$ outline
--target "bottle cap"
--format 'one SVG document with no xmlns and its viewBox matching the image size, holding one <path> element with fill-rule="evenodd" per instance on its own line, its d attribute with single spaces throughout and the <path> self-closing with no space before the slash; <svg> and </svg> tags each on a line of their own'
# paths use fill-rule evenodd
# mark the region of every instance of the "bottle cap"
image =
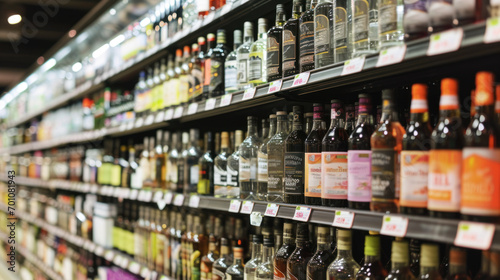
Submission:
<svg viewBox="0 0 500 280">
<path fill-rule="evenodd" d="M 395 97 L 396 92 L 395 89 L 383 89 L 382 92 L 382 99 L 394 99 Z"/>
<path fill-rule="evenodd" d="M 407 241 L 404 241 L 400 240 L 398 241 L 393 241 L 392 244 L 392 251 L 391 258 L 393 262 L 404 263 L 409 263 L 409 245 Z"/>
<path fill-rule="evenodd" d="M 198 38 L 198 44 L 201 45 L 205 45 L 205 38 L 201 36 L 199 37 Z"/>
<path fill-rule="evenodd" d="M 466 252 L 463 250 L 459 248 L 451 248 L 450 253 L 449 262 L 450 264 L 459 265 L 465 265 L 466 263 Z"/>
<path fill-rule="evenodd" d="M 191 48 L 193 51 L 194 52 L 198 51 L 199 49 L 198 44 L 194 43 L 195 44 L 192 44 Z"/>
<path fill-rule="evenodd" d="M 339 250 L 351 250 L 352 239 L 352 235 L 350 230 L 341 229 L 337 229 L 337 246 Z"/>
<path fill-rule="evenodd" d="M 276 9 L 277 12 L 284 12 L 284 8 L 283 4 L 277 4 Z"/>
<path fill-rule="evenodd" d="M 176 57 L 181 57 L 182 55 L 182 50 L 181 49 L 177 49 L 176 52 Z"/>
<path fill-rule="evenodd" d="M 252 237 L 252 241 L 253 243 L 262 244 L 263 240 L 263 236 L 259 234 L 254 234 Z"/>
<path fill-rule="evenodd" d="M 253 37 L 253 23 L 249 21 L 245 21 L 247 22 L 244 22 L 244 34 L 245 32 L 244 36 L 247 37 Z"/>
<path fill-rule="evenodd" d="M 427 98 L 427 85 L 423 84 L 413 84 L 412 89 L 412 96 L 411 107 L 410 109 L 411 113 L 424 113 L 428 111 Z"/>
<path fill-rule="evenodd" d="M 278 116 L 288 115 L 287 112 L 283 111 L 279 111 L 275 114 Z"/>
<path fill-rule="evenodd" d="M 183 132 L 182 137 L 182 143 L 188 143 L 189 141 L 189 133 L 185 132 Z"/>
<path fill-rule="evenodd" d="M 190 52 L 190 47 L 188 46 L 184 46 L 183 51 L 184 49 L 184 54 L 189 54 Z"/>
<path fill-rule="evenodd" d="M 209 41 L 215 41 L 215 35 L 213 33 L 209 33 L 208 35 L 207 33 L 207 41 L 211 42 Z"/>
<path fill-rule="evenodd" d="M 380 251 L 380 236 L 376 235 L 367 235 L 365 238 L 365 243 L 364 254 L 367 256 L 378 256 Z"/>
<path fill-rule="evenodd" d="M 444 78 L 441 82 L 441 90 L 440 105 L 440 110 L 455 110 L 459 108 L 458 103 L 458 98 L 457 94 L 458 90 L 458 82 L 456 79 L 450 78 Z"/>
<path fill-rule="evenodd" d="M 258 21 L 258 25 L 266 25 L 267 27 L 267 19 L 265 18 L 259 18 Z"/>
<path fill-rule="evenodd" d="M 476 94 L 474 99 L 476 106 L 485 106 L 492 105 L 494 101 L 493 92 L 494 74 L 490 72 L 483 71 L 476 74 Z"/>
<path fill-rule="evenodd" d="M 422 244 L 421 247 L 421 261 L 420 259 L 421 266 L 426 267 L 438 267 L 439 265 L 439 249 L 437 245 L 433 244 Z"/>
<path fill-rule="evenodd" d="M 258 121 L 258 118 L 254 116 L 247 116 L 247 121 Z"/>
<path fill-rule="evenodd" d="M 272 114 L 270 115 L 269 116 L 270 119 L 276 118 L 276 114 Z"/>
<path fill-rule="evenodd" d="M 237 29 L 238 30 L 234 30 L 233 35 L 235 43 L 240 44 L 242 43 L 242 31 Z"/>
</svg>

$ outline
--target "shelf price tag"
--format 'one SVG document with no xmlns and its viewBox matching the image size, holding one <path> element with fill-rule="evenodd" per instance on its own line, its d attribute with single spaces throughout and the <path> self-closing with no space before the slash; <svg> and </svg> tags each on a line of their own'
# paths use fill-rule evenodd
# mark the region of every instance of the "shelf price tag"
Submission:
<svg viewBox="0 0 500 280">
<path fill-rule="evenodd" d="M 143 125 L 144 121 L 144 119 L 142 118 L 138 118 L 135 123 L 135 125 L 134 123 L 135 128 L 141 127 Z"/>
<path fill-rule="evenodd" d="M 231 104 L 232 96 L 232 94 L 225 94 L 227 95 L 223 95 L 221 99 L 220 107 L 222 107 L 227 106 Z"/>
<path fill-rule="evenodd" d="M 164 119 L 165 112 L 163 111 L 161 111 L 157 113 L 155 119 L 155 121 L 153 122 L 157 123 L 162 122 Z"/>
<path fill-rule="evenodd" d="M 138 274 L 140 271 L 141 267 L 139 263 L 135 262 L 131 262 L 128 268 L 128 270 L 134 274 Z"/>
<path fill-rule="evenodd" d="M 245 214 L 251 214 L 253 210 L 254 204 L 254 202 L 246 200 L 247 201 L 243 201 L 242 207 L 240 213 Z"/>
<path fill-rule="evenodd" d="M 500 41 L 500 18 L 496 17 L 492 18 L 488 18 L 486 24 L 486 29 L 484 37 L 484 43 L 491 43 Z"/>
<path fill-rule="evenodd" d="M 173 118 L 174 110 L 175 109 L 171 108 L 167 110 L 166 109 L 164 121 L 167 121 L 172 119 Z"/>
<path fill-rule="evenodd" d="M 281 90 L 283 81 L 280 79 L 281 80 L 277 80 L 270 83 L 268 90 L 268 94 L 280 91 Z"/>
<path fill-rule="evenodd" d="M 115 255 L 113 251 L 111 250 L 109 250 L 105 253 L 104 258 L 107 260 L 111 262 L 112 261 L 113 261 Z"/>
<path fill-rule="evenodd" d="M 360 72 L 362 71 L 365 61 L 365 56 L 362 56 L 358 57 L 345 61 L 342 73 L 341 74 L 342 76 Z"/>
<path fill-rule="evenodd" d="M 146 192 L 145 190 L 140 190 L 139 193 L 137 200 L 142 201 L 144 201 L 145 200 Z"/>
<path fill-rule="evenodd" d="M 158 279 L 161 280 L 169 280 L 169 278 L 167 276 L 163 275 Z"/>
<path fill-rule="evenodd" d="M 160 199 L 157 203 L 158 207 L 159 210 L 163 210 L 167 204 L 165 200 L 164 199 Z"/>
<path fill-rule="evenodd" d="M 308 207 L 298 206 L 297 206 L 294 213 L 293 220 L 301 221 L 303 222 L 307 222 L 309 219 L 311 212 L 312 209 Z"/>
<path fill-rule="evenodd" d="M 149 125 L 153 124 L 154 120 L 154 116 L 153 114 L 149 114 L 145 120 L 144 123 L 144 125 L 148 126 Z"/>
<path fill-rule="evenodd" d="M 355 213 L 347 211 L 336 211 L 334 219 L 333 226 L 338 227 L 351 229 L 353 225 Z"/>
<path fill-rule="evenodd" d="M 495 231 L 495 227 L 493 224 L 489 224 L 473 222 L 469 222 L 461 221 L 458 226 L 457 233 L 456 237 L 454 241 L 454 245 L 464 247 L 481 250 L 488 250 L 490 249 Z"/>
<path fill-rule="evenodd" d="M 164 200 L 166 204 L 171 204 L 172 202 L 173 197 L 173 193 L 171 192 L 167 192 L 165 195 L 163 200 Z"/>
<path fill-rule="evenodd" d="M 462 41 L 463 35 L 463 28 L 455 28 L 453 29 L 430 35 L 430 40 L 429 47 L 427 51 L 427 56 L 431 56 L 455 51 L 459 49 Z"/>
<path fill-rule="evenodd" d="M 129 262 L 128 258 L 124 257 L 123 257 L 121 262 L 120 265 L 121 268 L 126 269 L 128 267 L 129 263 Z"/>
<path fill-rule="evenodd" d="M 228 212 L 238 213 L 240 209 L 241 203 L 241 201 L 237 200 L 231 200 Z"/>
<path fill-rule="evenodd" d="M 200 197 L 196 195 L 192 195 L 190 198 L 189 203 L 189 207 L 192 208 L 197 208 L 199 207 Z"/>
<path fill-rule="evenodd" d="M 192 103 L 188 106 L 188 110 L 187 115 L 191 115 L 196 113 L 198 108 L 198 103 Z"/>
<path fill-rule="evenodd" d="M 308 81 L 310 76 L 310 72 L 305 72 L 295 75 L 294 80 L 292 86 L 292 87 L 299 86 L 307 84 Z"/>
<path fill-rule="evenodd" d="M 174 198 L 174 202 L 173 202 L 175 206 L 182 206 L 184 202 L 184 195 L 180 194 L 176 194 Z"/>
<path fill-rule="evenodd" d="M 409 222 L 408 218 L 404 217 L 385 215 L 384 214 L 382 226 L 380 233 L 384 235 L 399 237 L 404 237 L 406 234 L 408 226 L 408 222 Z"/>
<path fill-rule="evenodd" d="M 152 191 L 145 191 L 144 200 L 146 202 L 151 202 L 153 195 Z"/>
<path fill-rule="evenodd" d="M 406 45 L 399 45 L 401 46 L 396 46 L 383 50 L 379 53 L 379 57 L 377 62 L 376 67 L 380 67 L 399 63 L 403 60 L 406 52 Z"/>
<path fill-rule="evenodd" d="M 251 225 L 256 226 L 260 226 L 262 222 L 263 217 L 261 213 L 259 212 L 252 212 L 250 216 L 250 221 Z"/>
<path fill-rule="evenodd" d="M 131 120 L 127 123 L 126 130 L 130 130 L 133 129 L 134 125 L 134 121 L 132 120 Z"/>
<path fill-rule="evenodd" d="M 265 212 L 265 216 L 267 216 L 276 217 L 279 209 L 279 205 L 277 204 L 268 204 Z"/>
<path fill-rule="evenodd" d="M 118 265 L 120 265 L 122 260 L 122 256 L 118 255 L 116 255 L 113 260 L 113 264 L 114 263 Z"/>
<path fill-rule="evenodd" d="M 244 100 L 242 101 L 251 99 L 255 96 L 256 90 L 256 88 L 254 87 L 250 88 L 245 90 L 242 100 Z"/>
<path fill-rule="evenodd" d="M 153 198 L 153 202 L 158 202 L 162 199 L 164 195 L 162 191 L 158 190 L 160 191 L 156 191 Z"/>
<path fill-rule="evenodd" d="M 209 23 L 214 20 L 215 14 L 215 12 L 211 12 L 205 17 L 204 21 L 204 25 L 207 25 L 205 24 Z"/>
<path fill-rule="evenodd" d="M 138 195 L 139 191 L 136 189 L 132 189 L 130 192 L 130 197 L 129 195 L 130 200 L 137 200 Z"/>
<path fill-rule="evenodd" d="M 205 111 L 213 110 L 215 108 L 216 102 L 216 98 L 211 98 L 207 100 L 206 99 L 205 107 Z"/>
<path fill-rule="evenodd" d="M 181 118 L 183 113 L 183 106 L 179 106 L 175 109 L 173 117 L 174 119 L 179 118 Z"/>
</svg>

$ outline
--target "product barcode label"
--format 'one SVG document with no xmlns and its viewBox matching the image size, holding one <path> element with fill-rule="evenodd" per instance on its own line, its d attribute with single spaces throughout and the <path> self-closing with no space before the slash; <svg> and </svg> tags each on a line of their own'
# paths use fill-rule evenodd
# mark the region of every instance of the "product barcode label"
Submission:
<svg viewBox="0 0 500 280">
<path fill-rule="evenodd" d="M 464 247 L 481 250 L 489 250 L 491 246 L 495 231 L 495 227 L 493 224 L 489 224 L 473 222 L 469 222 L 461 221 L 458 226 L 457 233 L 456 237 L 454 241 L 454 245 Z"/>
<path fill-rule="evenodd" d="M 267 216 L 276 217 L 279 209 L 279 205 L 277 204 L 268 204 L 266 209 L 265 216 Z"/>
<path fill-rule="evenodd" d="M 384 235 L 386 235 L 398 237 L 404 237 L 406 234 L 408 226 L 408 218 L 404 217 L 396 216 L 384 215 L 383 220 L 382 227 L 380 233 Z"/>
<path fill-rule="evenodd" d="M 231 200 L 228 212 L 238 213 L 240 209 L 241 201 L 237 200 Z"/>
<path fill-rule="evenodd" d="M 337 211 L 336 210 L 334 219 L 333 226 L 338 227 L 350 229 L 353 225 L 355 213 L 347 211 Z"/>
</svg>

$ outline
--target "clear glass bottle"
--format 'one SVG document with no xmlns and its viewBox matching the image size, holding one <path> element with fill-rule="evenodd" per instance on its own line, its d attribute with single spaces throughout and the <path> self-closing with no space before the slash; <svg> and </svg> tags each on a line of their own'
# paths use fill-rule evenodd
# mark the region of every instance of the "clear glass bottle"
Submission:
<svg viewBox="0 0 500 280">
<path fill-rule="evenodd" d="M 304 72 L 309 71 L 314 69 L 315 65 L 315 60 L 314 55 L 315 51 L 314 42 L 314 11 L 317 4 L 319 0 L 311 0 L 309 7 L 305 7 L 309 10 L 302 14 L 299 20 L 299 35 L 300 43 L 299 41 L 300 49 L 299 54 L 300 72 Z"/>
<path fill-rule="evenodd" d="M 337 229 L 337 256 L 335 260 L 329 265 L 327 273 L 327 280 L 353 280 L 360 268 L 360 265 L 353 259 L 352 254 L 352 232 L 349 230 Z"/>
<path fill-rule="evenodd" d="M 204 138 L 204 151 L 203 155 L 199 158 L 199 173 L 198 188 L 198 194 L 203 195 L 214 195 L 214 160 L 215 156 L 213 144 L 213 135 L 210 131 L 205 133 Z"/>
<path fill-rule="evenodd" d="M 248 79 L 249 83 L 254 87 L 267 82 L 267 19 L 263 18 L 259 18 L 258 23 L 258 40 L 253 43 L 250 48 L 249 58 Z"/>
<path fill-rule="evenodd" d="M 365 238 L 365 243 L 364 252 L 365 256 L 364 263 L 361 267 L 356 275 L 356 280 L 382 280 L 386 278 L 388 274 L 381 262 L 380 257 L 380 236 L 376 235 L 366 235 Z"/>
<path fill-rule="evenodd" d="M 268 152 L 267 145 L 272 136 L 276 133 L 277 119 L 275 114 L 271 114 L 269 118 L 270 122 L 270 129 L 268 135 L 266 135 L 261 144 L 258 151 L 258 156 L 257 185 L 257 200 L 266 200 L 267 193 L 268 179 Z"/>
<path fill-rule="evenodd" d="M 307 136 L 303 129 L 303 110 L 302 106 L 293 106 L 293 126 L 292 130 L 285 141 L 284 166 L 284 177 L 283 181 L 284 187 L 284 202 L 294 204 L 304 204 L 304 154 L 305 150 L 304 146 L 304 142 Z"/>
<path fill-rule="evenodd" d="M 225 197 L 227 194 L 227 169 L 228 157 L 230 156 L 229 141 L 229 136 L 228 132 L 221 132 L 221 152 L 217 156 L 214 161 L 214 197 Z"/>
<path fill-rule="evenodd" d="M 258 117 L 248 116 L 247 119 L 247 138 L 243 141 L 239 147 L 240 156 L 239 161 L 239 184 L 241 189 L 240 198 L 245 199 L 255 199 L 257 192 L 257 174 L 258 162 L 257 155 L 259 147 L 262 142 L 258 135 Z"/>
<path fill-rule="evenodd" d="M 391 260 L 392 264 L 391 266 L 391 270 L 385 280 L 412 280 L 416 278 L 411 271 L 409 265 L 409 246 L 407 241 L 396 241 L 398 240 L 392 242 L 392 249 Z"/>
<path fill-rule="evenodd" d="M 323 117 L 323 104 L 315 103 L 313 106 L 314 113 L 313 120 L 313 126 L 305 141 L 305 204 L 312 205 L 321 205 L 321 157 L 322 141 L 326 132 L 326 126 L 322 119 Z"/>
<path fill-rule="evenodd" d="M 319 0 L 318 4 L 314 10 L 314 48 L 315 68 L 327 66 L 334 63 L 334 17 L 333 10 L 334 12 L 333 2 L 328 0 Z"/>
<path fill-rule="evenodd" d="M 186 195 L 193 194 L 197 193 L 197 189 L 199 177 L 199 167 L 198 162 L 201 156 L 201 153 L 198 146 L 199 134 L 199 129 L 190 129 L 189 136 L 190 134 L 190 145 L 187 150 L 183 151 L 184 167 L 184 194 Z"/>
<path fill-rule="evenodd" d="M 354 57 L 376 53 L 378 50 L 379 43 L 378 20 L 378 1 L 353 0 L 351 1 L 352 9 L 352 28 L 353 56 Z"/>
<path fill-rule="evenodd" d="M 233 264 L 227 268 L 226 272 L 225 273 L 225 279 L 238 280 L 243 280 L 244 278 L 244 268 L 243 264 L 244 252 L 244 248 L 242 247 L 234 247 L 233 250 Z"/>
<path fill-rule="evenodd" d="M 294 0 L 293 3 L 292 13 L 292 17 L 283 25 L 282 56 L 282 62 L 283 78 L 285 77 L 292 76 L 300 72 L 299 55 L 300 42 L 299 37 L 299 19 L 303 12 L 303 0 Z"/>
<path fill-rule="evenodd" d="M 234 40 L 233 45 L 233 51 L 229 53 L 226 59 L 225 64 L 225 92 L 226 94 L 234 92 L 238 90 L 238 57 L 237 52 L 238 48 L 242 45 L 242 34 L 241 30 L 234 30 L 233 39 Z"/>
<path fill-rule="evenodd" d="M 213 49 L 211 54 L 210 63 L 210 75 L 209 94 L 209 98 L 211 98 L 223 95 L 225 92 L 225 84 L 224 86 L 225 78 L 224 76 L 225 72 L 225 68 L 224 64 L 228 54 L 228 50 L 226 46 L 226 34 L 224 29 L 218 29 L 217 32 L 217 45 Z"/>
<path fill-rule="evenodd" d="M 403 18 L 404 12 L 404 0 L 394 0 L 388 1 L 378 0 L 378 14 L 379 18 L 378 29 L 379 41 L 380 47 L 379 45 L 380 50 L 394 46 L 403 44 L 404 42 Z"/>
<path fill-rule="evenodd" d="M 263 260 L 262 257 L 262 249 L 263 239 L 262 235 L 261 235 L 256 234 L 252 236 L 251 248 L 251 252 L 252 252 L 251 258 L 244 266 L 244 279 L 247 280 L 255 280 L 256 270 L 260 263 L 261 264 Z"/>
<path fill-rule="evenodd" d="M 331 247 L 330 228 L 325 226 L 318 226 L 317 229 L 317 248 L 316 252 L 309 261 L 307 265 L 307 279 L 327 279 L 327 270 L 330 263 L 334 260 L 335 256 Z"/>
<path fill-rule="evenodd" d="M 167 175 L 168 189 L 175 192 L 177 191 L 178 177 L 178 168 L 177 163 L 181 155 L 180 147 L 180 143 L 181 133 L 176 131 L 172 136 L 172 142 L 171 149 L 167 157 Z"/>
<path fill-rule="evenodd" d="M 287 113 L 283 111 L 279 111 L 277 114 L 277 130 L 275 135 L 269 140 L 267 148 L 268 152 L 268 188 L 267 201 L 283 202 L 284 197 L 284 188 L 283 184 L 284 172 L 284 163 L 285 141 L 288 135 L 288 122 Z"/>
<path fill-rule="evenodd" d="M 179 86 L 179 100 L 180 104 L 184 104 L 188 103 L 189 83 L 189 78 L 190 74 L 189 70 L 190 58 L 190 52 L 191 50 L 189 46 L 184 46 L 183 51 L 182 63 L 181 68 L 181 72 L 179 78 L 180 85 Z"/>
<path fill-rule="evenodd" d="M 253 28 L 253 23 L 248 21 L 244 23 L 244 42 L 237 50 L 237 84 L 238 90 L 244 90 L 250 87 L 249 80 L 249 70 L 250 68 L 249 63 L 249 59 L 250 49 L 254 41 Z"/>
<path fill-rule="evenodd" d="M 279 279 L 281 280 L 286 279 L 287 263 L 288 259 L 294 251 L 296 247 L 295 234 L 296 229 L 294 223 L 290 222 L 285 222 L 283 226 L 283 245 L 277 250 L 276 255 L 274 259 L 274 275 L 275 279 Z"/>
<path fill-rule="evenodd" d="M 352 39 L 350 35 L 352 31 L 352 19 L 351 0 L 335 0 L 334 19 L 334 62 L 337 63 L 347 60 L 351 58 L 352 50 Z"/>
<path fill-rule="evenodd" d="M 272 236 L 265 236 L 263 246 L 262 261 L 256 270 L 255 280 L 270 280 L 274 279 L 274 275 L 273 271 L 274 271 L 273 265 L 274 253 L 274 242 Z M 249 278 L 244 278 L 247 279 Z"/>
<path fill-rule="evenodd" d="M 243 131 L 239 130 L 235 130 L 235 151 L 229 157 L 227 161 L 227 181 L 226 185 L 227 189 L 227 198 L 240 198 L 240 193 L 241 193 L 240 189 L 239 180 L 239 161 L 240 155 L 239 146 L 241 145 L 243 138 Z"/>
<path fill-rule="evenodd" d="M 309 229 L 307 223 L 298 223 L 297 225 L 296 244 L 296 248 L 288 259 L 287 262 L 287 279 L 307 279 L 307 265 L 309 261 L 312 257 L 314 253 L 312 244 L 309 239 Z"/>
<path fill-rule="evenodd" d="M 441 280 L 442 278 L 439 271 L 439 249 L 438 245 L 434 244 L 421 244 L 420 272 L 418 279 L 425 280 Z"/>
<path fill-rule="evenodd" d="M 284 8 L 283 4 L 278 4 L 276 7 L 276 21 L 275 26 L 271 27 L 267 33 L 267 83 L 282 78 L 282 52 L 283 30 L 283 26 L 286 20 Z"/>
</svg>

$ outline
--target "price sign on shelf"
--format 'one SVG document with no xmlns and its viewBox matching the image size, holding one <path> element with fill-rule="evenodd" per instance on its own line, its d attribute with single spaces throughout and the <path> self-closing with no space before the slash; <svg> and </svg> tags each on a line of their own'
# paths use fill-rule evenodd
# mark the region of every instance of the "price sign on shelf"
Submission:
<svg viewBox="0 0 500 280">
<path fill-rule="evenodd" d="M 237 200 L 231 200 L 230 205 L 228 210 L 229 212 L 238 213 L 240 209 L 241 203 L 241 201 Z"/>
<path fill-rule="evenodd" d="M 165 116 L 164 120 L 167 121 L 172 119 L 173 118 L 174 110 L 175 109 L 171 108 L 167 110 L 166 109 Z"/>
<path fill-rule="evenodd" d="M 270 83 L 268 90 L 268 94 L 280 91 L 282 86 L 283 81 L 280 79 L 281 80 L 277 80 Z"/>
<path fill-rule="evenodd" d="M 151 202 L 151 201 L 153 197 L 153 192 L 148 190 L 148 191 L 145 192 L 144 199 L 145 202 Z"/>
<path fill-rule="evenodd" d="M 157 190 L 159 191 L 156 191 L 153 197 L 153 202 L 157 202 L 159 201 L 163 198 L 164 194 L 161 190 Z"/>
<path fill-rule="evenodd" d="M 254 204 L 254 202 L 246 200 L 247 201 L 243 201 L 242 207 L 240 213 L 245 214 L 251 214 L 253 210 Z"/>
<path fill-rule="evenodd" d="M 333 226 L 338 227 L 351 229 L 353 225 L 355 213 L 347 211 L 337 211 L 336 210 L 334 219 Z"/>
<path fill-rule="evenodd" d="M 255 96 L 256 90 L 257 89 L 253 87 L 253 88 L 246 89 L 243 96 L 242 100 L 247 100 L 251 99 Z"/>
<path fill-rule="evenodd" d="M 141 127 L 144 123 L 144 119 L 142 118 L 138 118 L 136 121 L 134 127 L 135 125 L 135 128 Z"/>
<path fill-rule="evenodd" d="M 261 213 L 259 212 L 252 212 L 250 216 L 250 221 L 251 225 L 256 226 L 260 226 L 262 222 L 263 217 Z"/>
<path fill-rule="evenodd" d="M 486 23 L 486 29 L 484 37 L 484 43 L 491 43 L 500 41 L 500 18 L 496 17 L 492 18 L 489 18 Z"/>
<path fill-rule="evenodd" d="M 174 200 L 174 205 L 177 206 L 182 206 L 184 202 L 184 195 L 180 194 L 176 194 L 178 195 L 175 195 Z"/>
<path fill-rule="evenodd" d="M 345 61 L 342 73 L 340 74 L 343 75 L 347 75 L 360 72 L 361 71 L 362 71 L 365 61 L 365 56 L 359 56 L 361 57 L 357 57 L 350 60 Z"/>
<path fill-rule="evenodd" d="M 406 52 L 406 45 L 399 45 L 401 46 L 396 46 L 380 51 L 378 60 L 376 66 L 376 67 L 380 67 L 389 65 L 399 63 L 403 60 Z"/>
<path fill-rule="evenodd" d="M 130 192 L 130 197 L 129 195 L 130 200 L 137 200 L 138 194 L 139 193 L 138 189 L 132 189 Z"/>
<path fill-rule="evenodd" d="M 154 116 L 153 114 L 149 114 L 146 118 L 144 124 L 145 125 L 147 126 L 153 124 L 154 120 Z"/>
<path fill-rule="evenodd" d="M 265 216 L 267 216 L 276 217 L 279 209 L 279 205 L 277 204 L 268 204 L 265 212 Z"/>
<path fill-rule="evenodd" d="M 165 203 L 170 204 L 172 203 L 173 195 L 173 193 L 171 192 L 167 192 L 164 197 L 164 199 Z"/>
<path fill-rule="evenodd" d="M 136 262 L 131 262 L 129 265 L 128 270 L 133 273 L 136 274 L 138 274 L 140 272 L 141 268 L 140 264 Z"/>
<path fill-rule="evenodd" d="M 293 220 L 301 221 L 303 222 L 307 222 L 309 219 L 312 209 L 308 207 L 298 206 L 297 206 L 294 213 Z"/>
<path fill-rule="evenodd" d="M 295 75 L 294 80 L 292 86 L 292 87 L 299 86 L 307 84 L 308 81 L 310 77 L 310 72 L 305 72 Z"/>
<path fill-rule="evenodd" d="M 489 250 L 491 246 L 495 231 L 495 225 L 491 224 L 472 222 L 461 221 L 458 226 L 457 233 L 456 237 L 454 241 L 454 245 L 464 247 L 481 250 Z"/>
<path fill-rule="evenodd" d="M 233 3 L 228 3 L 226 4 L 225 4 L 221 10 L 221 15 L 223 15 L 227 13 L 231 10 L 232 4 Z"/>
<path fill-rule="evenodd" d="M 459 49 L 462 41 L 463 35 L 463 28 L 455 28 L 449 30 L 434 34 L 430 35 L 430 40 L 429 47 L 427 51 L 427 55 L 430 56 L 442 54 L 455 51 Z"/>
<path fill-rule="evenodd" d="M 381 234 L 386 235 L 398 237 L 404 237 L 406 234 L 409 220 L 405 217 L 396 216 L 384 215 L 383 220 L 382 227 L 380 232 Z"/>
<path fill-rule="evenodd" d="M 207 100 L 206 99 L 205 107 L 205 111 L 213 110 L 215 108 L 216 102 L 216 98 L 211 98 Z"/>
<path fill-rule="evenodd" d="M 163 121 L 164 119 L 165 112 L 163 111 L 161 111 L 157 113 L 155 117 L 155 123 L 158 123 Z"/>
<path fill-rule="evenodd" d="M 112 261 L 115 255 L 113 251 L 112 250 L 108 250 L 105 254 L 104 258 L 109 261 Z"/>
<path fill-rule="evenodd" d="M 188 110 L 187 114 L 190 115 L 195 114 L 197 111 L 198 107 L 198 103 L 192 103 L 188 106 Z"/>
<path fill-rule="evenodd" d="M 183 106 L 179 106 L 175 109 L 173 117 L 174 119 L 182 117 L 183 111 Z"/>
<path fill-rule="evenodd" d="M 220 107 L 222 107 L 227 106 L 231 104 L 232 96 L 232 94 L 225 94 L 227 95 L 223 95 L 221 99 Z"/>
<path fill-rule="evenodd" d="M 159 210 L 163 210 L 167 204 L 164 199 L 160 199 L 160 200 L 156 202 Z"/>
<path fill-rule="evenodd" d="M 189 207 L 193 208 L 197 208 L 199 207 L 200 197 L 196 195 L 192 195 L 190 198 L 189 203 Z"/>
</svg>

